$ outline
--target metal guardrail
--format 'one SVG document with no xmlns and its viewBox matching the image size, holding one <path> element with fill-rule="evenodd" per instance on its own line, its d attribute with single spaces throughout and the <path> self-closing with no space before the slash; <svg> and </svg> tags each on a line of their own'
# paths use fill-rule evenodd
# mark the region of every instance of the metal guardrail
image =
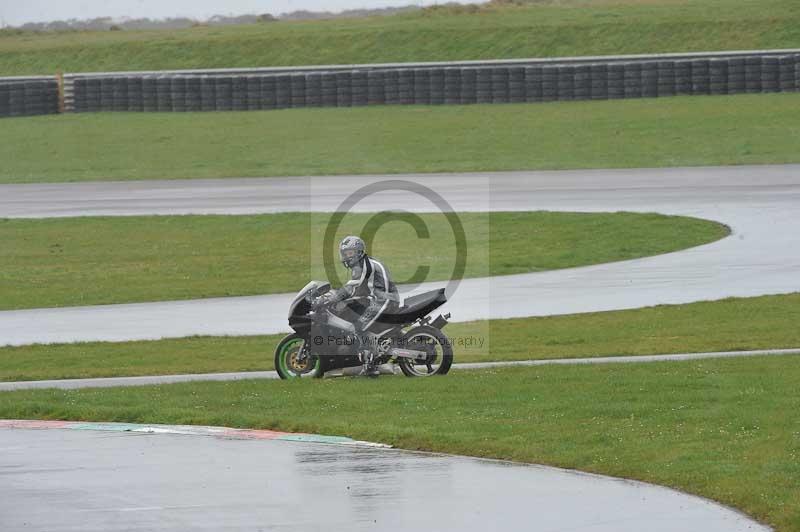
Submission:
<svg viewBox="0 0 800 532">
<path fill-rule="evenodd" d="M 687 53 L 645 54 L 626 55 L 507 59 L 501 60 L 471 60 L 457 61 L 351 64 L 262 67 L 246 68 L 180 69 L 176 70 L 98 72 L 64 74 L 66 78 L 85 77 L 183 75 L 235 75 L 343 71 L 436 68 L 506 66 L 515 66 L 557 64 L 562 65 L 638 61 L 728 58 L 751 56 L 769 57 L 796 54 L 800 54 L 800 49 L 776 49 L 774 50 L 751 50 Z"/>
<path fill-rule="evenodd" d="M 191 111 L 272 109 L 294 107 L 347 106 L 391 104 L 453 104 L 654 97 L 681 95 L 792 91 L 800 90 L 800 49 L 546 58 L 439 62 L 363 64 L 122 72 L 68 73 L 57 88 L 62 111 Z M 53 80 L 52 76 L 0 78 L 0 85 Z M 12 114 L 9 101 L 5 104 L 0 90 L 0 116 Z"/>
<path fill-rule="evenodd" d="M 16 83 L 30 81 L 35 81 L 52 80 L 54 76 L 18 76 L 14 77 L 0 77 L 0 83 Z"/>
</svg>

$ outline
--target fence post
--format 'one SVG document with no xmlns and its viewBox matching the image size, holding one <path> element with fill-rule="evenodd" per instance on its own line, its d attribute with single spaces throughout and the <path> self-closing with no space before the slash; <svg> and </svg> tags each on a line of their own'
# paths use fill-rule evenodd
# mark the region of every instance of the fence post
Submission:
<svg viewBox="0 0 800 532">
<path fill-rule="evenodd" d="M 63 72 L 60 70 L 58 70 L 56 74 L 57 85 L 58 89 L 58 112 L 62 115 L 65 111 L 64 81 Z"/>
</svg>

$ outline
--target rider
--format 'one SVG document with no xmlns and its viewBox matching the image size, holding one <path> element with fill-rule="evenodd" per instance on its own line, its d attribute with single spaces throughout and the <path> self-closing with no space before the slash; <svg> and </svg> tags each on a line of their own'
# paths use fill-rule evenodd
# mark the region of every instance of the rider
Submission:
<svg viewBox="0 0 800 532">
<path fill-rule="evenodd" d="M 350 298 L 368 298 L 368 304 L 363 312 L 354 324 L 358 333 L 366 331 L 381 313 L 394 311 L 399 305 L 399 294 L 395 285 L 391 279 L 387 268 L 376 259 L 367 255 L 365 242 L 359 236 L 347 236 L 341 242 L 339 248 L 340 257 L 343 265 L 351 271 L 351 280 L 339 289 L 332 290 L 321 296 L 320 303 L 330 304 Z"/>
<path fill-rule="evenodd" d="M 367 254 L 365 242 L 359 236 L 347 236 L 341 242 L 339 248 L 340 257 L 343 265 L 351 271 L 351 280 L 339 289 L 331 290 L 320 297 L 314 304 L 330 304 L 343 301 L 350 298 L 367 298 L 368 304 L 354 324 L 357 332 L 361 337 L 382 313 L 395 311 L 399 305 L 399 292 L 390 277 L 387 268 L 381 263 Z M 372 364 L 365 360 L 365 370 L 369 373 L 373 373 L 375 369 Z"/>
</svg>

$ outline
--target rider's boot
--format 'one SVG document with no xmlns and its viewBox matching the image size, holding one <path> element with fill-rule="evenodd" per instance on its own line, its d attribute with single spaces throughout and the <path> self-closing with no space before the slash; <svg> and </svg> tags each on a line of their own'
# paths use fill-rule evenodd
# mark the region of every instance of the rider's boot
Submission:
<svg viewBox="0 0 800 532">
<path fill-rule="evenodd" d="M 361 375 L 373 377 L 377 377 L 380 373 L 379 369 L 373 360 L 373 354 L 371 350 L 365 349 L 360 352 L 360 358 L 363 365 Z"/>
<path fill-rule="evenodd" d="M 360 319 L 355 325 L 357 334 L 362 343 L 362 348 L 359 354 L 361 361 L 363 365 L 361 375 L 372 377 L 380 376 L 380 372 L 375 361 L 374 362 L 377 336 L 366 331 L 363 327 L 363 324 Z"/>
</svg>

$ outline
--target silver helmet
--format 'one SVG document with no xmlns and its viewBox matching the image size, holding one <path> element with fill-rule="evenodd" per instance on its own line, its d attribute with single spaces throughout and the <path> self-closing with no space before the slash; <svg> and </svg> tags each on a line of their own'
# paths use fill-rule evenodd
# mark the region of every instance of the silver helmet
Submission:
<svg viewBox="0 0 800 532">
<path fill-rule="evenodd" d="M 366 253 L 366 248 L 365 243 L 359 236 L 347 236 L 340 242 L 339 250 L 341 261 L 344 266 L 351 269 L 358 265 Z"/>
</svg>

